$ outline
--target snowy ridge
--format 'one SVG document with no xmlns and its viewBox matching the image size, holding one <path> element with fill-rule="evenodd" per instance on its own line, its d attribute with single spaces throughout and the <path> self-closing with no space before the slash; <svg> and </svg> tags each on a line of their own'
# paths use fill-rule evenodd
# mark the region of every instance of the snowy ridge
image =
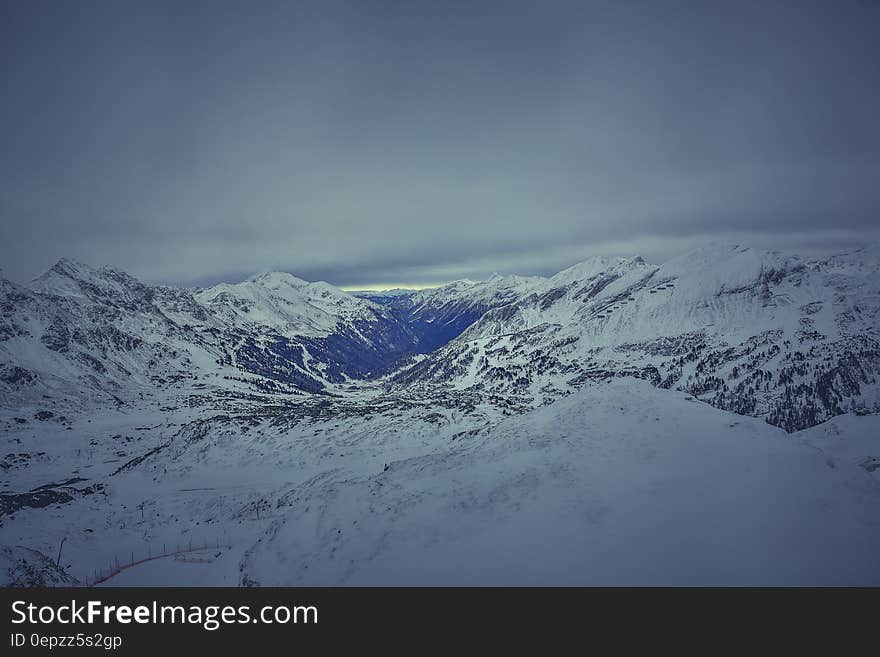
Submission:
<svg viewBox="0 0 880 657">
<path fill-rule="evenodd" d="M 621 382 L 579 393 L 545 408 L 508 420 L 443 452 L 397 462 L 386 471 L 361 478 L 341 471 L 319 476 L 271 498 L 280 512 L 243 559 L 242 583 L 276 585 L 638 585 L 765 584 L 784 585 L 880 582 L 880 571 L 874 555 L 880 546 L 880 486 L 864 470 L 785 439 L 785 434 L 751 418 L 740 420 L 639 382 Z"/>
<path fill-rule="evenodd" d="M 329 391 L 385 375 L 396 366 L 391 382 L 451 385 L 458 389 L 478 386 L 496 394 L 521 394 L 539 406 L 588 383 L 614 376 L 638 376 L 659 385 L 684 390 L 721 408 L 761 417 L 790 430 L 810 426 L 851 409 L 877 409 L 878 329 L 880 310 L 878 246 L 813 259 L 737 246 L 711 245 L 657 266 L 638 258 L 592 257 L 549 278 L 496 275 L 483 282 L 458 281 L 442 287 L 385 297 L 378 303 L 351 295 L 322 282 L 310 283 L 286 273 L 264 273 L 237 284 L 223 284 L 193 293 L 185 289 L 146 286 L 124 272 L 63 260 L 26 287 L 3 281 L 4 317 L 0 329 L 0 380 L 9 404 L 43 397 L 103 397 L 115 403 L 157 393 L 156 387 L 173 383 L 183 392 L 192 386 L 311 393 Z"/>
<path fill-rule="evenodd" d="M 332 333 L 339 322 L 351 322 L 357 320 L 374 320 L 382 312 L 380 307 L 369 301 L 356 298 L 324 282 L 310 283 L 286 273 L 272 272 L 259 275 L 237 284 L 221 284 L 198 292 L 195 297 L 199 302 L 228 317 L 231 321 L 249 323 L 273 328 L 288 336 L 309 336 L 324 337 Z"/>
<path fill-rule="evenodd" d="M 159 411 L 148 406 L 69 420 L 71 433 L 53 421 L 19 424 L 2 415 L 8 440 L 28 438 L 28 453 L 2 463 L 13 492 L 43 488 L 53 503 L 38 508 L 29 493 L 0 494 L 3 539 L 52 555 L 65 537 L 63 565 L 69 575 L 84 580 L 122 555 L 133 560 L 189 543 L 230 546 L 208 551 L 197 568 L 175 559 L 150 560 L 106 581 L 104 585 L 264 585 L 465 584 L 870 585 L 880 583 L 880 452 L 878 416 L 848 415 L 794 436 L 754 418 L 744 418 L 629 377 L 587 388 L 532 411 L 474 393 L 402 396 L 374 391 L 319 403 L 302 399 L 281 404 L 242 399 L 223 410 L 201 407 Z M 73 468 L 84 481 L 64 482 Z"/>
<path fill-rule="evenodd" d="M 383 307 L 355 298 L 325 283 L 308 283 L 284 273 L 263 274 L 236 285 L 222 285 L 196 293 L 166 286 L 148 287 L 127 274 L 111 268 L 97 269 L 64 259 L 25 287 L 2 280 L 4 317 L 0 329 L 0 389 L 5 391 L 3 402 L 15 405 L 47 395 L 76 405 L 102 398 L 116 404 L 162 393 L 162 388 L 170 383 L 183 394 L 204 387 L 316 392 L 345 381 L 348 376 L 365 377 L 412 346 L 414 337 Z"/>
<path fill-rule="evenodd" d="M 634 376 L 689 392 L 721 408 L 761 417 L 790 430 L 804 428 L 854 408 L 880 409 L 878 340 L 880 336 L 880 280 L 876 273 L 876 249 L 865 249 L 816 260 L 734 246 L 710 246 L 684 255 L 660 266 L 648 265 L 640 259 L 592 260 L 563 272 L 515 300 L 490 310 L 448 345 L 392 377 L 397 383 L 434 382 L 462 388 L 481 385 L 497 393 L 527 395 L 537 404 L 546 403 L 584 384 L 617 376 Z"/>
<path fill-rule="evenodd" d="M 636 258 L 592 258 L 549 278 L 504 276 L 367 300 L 285 274 L 270 273 L 201 291 L 143 284 L 123 272 L 63 261 L 28 286 L 0 279 L 0 435 L 6 446 L 0 465 L 0 542 L 38 553 L 3 547 L 19 583 L 92 582 L 97 572 L 113 574 L 101 585 L 471 584 L 879 584 L 880 398 L 880 268 L 876 246 L 819 258 L 712 245 L 657 266 Z M 64 539 L 62 567 L 52 570 L 39 555 L 55 555 Z M 155 555 L 189 553 L 189 545 L 205 547 L 195 561 Z M 109 568 L 123 557 L 128 568 Z"/>
</svg>

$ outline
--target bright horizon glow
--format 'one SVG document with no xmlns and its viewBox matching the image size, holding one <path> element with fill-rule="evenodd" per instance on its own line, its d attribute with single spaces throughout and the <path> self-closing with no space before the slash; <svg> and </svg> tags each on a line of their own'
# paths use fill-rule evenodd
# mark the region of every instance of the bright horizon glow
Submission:
<svg viewBox="0 0 880 657">
<path fill-rule="evenodd" d="M 393 284 L 375 283 L 377 284 L 346 286 L 340 286 L 340 289 L 347 292 L 382 292 L 396 289 L 411 290 L 420 290 L 441 287 L 449 283 L 424 283 L 402 284 Z"/>
</svg>

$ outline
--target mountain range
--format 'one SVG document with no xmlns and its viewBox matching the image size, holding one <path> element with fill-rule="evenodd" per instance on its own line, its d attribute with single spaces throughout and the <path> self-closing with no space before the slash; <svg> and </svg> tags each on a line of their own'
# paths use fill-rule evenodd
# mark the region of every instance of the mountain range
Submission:
<svg viewBox="0 0 880 657">
<path fill-rule="evenodd" d="M 182 535 L 223 544 L 204 584 L 401 583 L 680 583 L 878 583 L 880 571 L 870 549 L 880 549 L 880 449 L 875 432 L 880 404 L 880 246 L 816 257 L 712 244 L 656 266 L 638 257 L 592 257 L 549 277 L 495 275 L 484 281 L 458 281 L 432 289 L 352 293 L 276 271 L 200 289 L 146 285 L 121 270 L 64 260 L 25 285 L 0 278 L 0 430 L 6 443 L 0 525 L 6 555 L 51 554 L 65 537 L 69 569 L 45 573 L 49 584 L 73 576 L 89 584 L 121 553 L 143 552 Z M 148 583 L 175 570 L 170 558 L 113 575 L 112 582 Z M 766 563 L 753 554 L 727 572 L 716 540 L 743 552 L 766 549 Z M 498 563 L 491 554 L 531 527 L 540 530 Z M 801 539 L 819 546 L 772 574 Z M 44 562 L 8 567 L 32 583 Z M 617 553 L 622 541 L 653 545 L 651 560 L 640 550 Z M 848 541 L 852 559 L 821 563 Z M 537 554 L 553 555 L 541 566 L 523 567 Z M 430 567 L 413 562 L 417 554 L 434 554 Z M 701 553 L 704 570 L 684 571 Z M 666 535 L 655 523 L 658 513 L 671 528 Z M 784 521 L 779 532 L 755 529 Z M 671 556 L 686 536 L 691 546 Z M 586 550 L 599 559 L 578 562 Z"/>
<path fill-rule="evenodd" d="M 200 290 L 145 285 L 122 271 L 63 260 L 26 286 L 0 280 L 0 384 L 6 404 L 49 398 L 61 404 L 106 397 L 120 404 L 175 387 L 183 391 L 238 383 L 237 389 L 292 394 L 338 395 L 366 380 L 387 386 L 436 385 L 508 396 L 531 406 L 548 403 L 588 383 L 621 376 L 642 378 L 657 386 L 685 391 L 719 408 L 757 417 L 790 431 L 806 428 L 845 412 L 877 410 L 880 400 L 876 381 L 880 366 L 880 249 L 872 247 L 822 258 L 810 258 L 722 245 L 700 249 L 660 265 L 650 265 L 640 258 L 592 258 L 549 277 L 495 276 L 484 282 L 462 281 L 423 291 L 348 294 L 324 282 L 312 283 L 278 271 Z"/>
</svg>

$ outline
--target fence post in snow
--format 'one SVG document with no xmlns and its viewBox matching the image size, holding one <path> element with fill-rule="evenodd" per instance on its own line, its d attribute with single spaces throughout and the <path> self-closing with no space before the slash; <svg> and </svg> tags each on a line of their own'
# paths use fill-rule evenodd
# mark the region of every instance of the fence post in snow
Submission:
<svg viewBox="0 0 880 657">
<path fill-rule="evenodd" d="M 63 545 L 66 540 L 66 536 L 64 536 L 61 541 L 57 558 L 56 563 L 57 566 L 60 567 L 60 563 Z"/>
</svg>

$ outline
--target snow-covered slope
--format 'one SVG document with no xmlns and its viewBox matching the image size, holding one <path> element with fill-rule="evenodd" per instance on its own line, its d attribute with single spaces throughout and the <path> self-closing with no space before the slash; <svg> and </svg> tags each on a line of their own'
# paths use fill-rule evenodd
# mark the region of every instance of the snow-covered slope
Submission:
<svg viewBox="0 0 880 657">
<path fill-rule="evenodd" d="M 398 384 L 452 385 L 516 397 L 533 406 L 548 402 L 583 385 L 613 376 L 635 376 L 688 392 L 718 407 L 760 417 L 789 430 L 810 426 L 848 410 L 880 409 L 877 375 L 880 370 L 880 249 L 876 247 L 815 259 L 739 247 L 716 246 L 700 249 L 656 267 L 638 258 L 591 258 L 549 278 L 497 276 L 483 282 L 460 281 L 438 288 L 387 297 L 382 304 L 353 296 L 324 283 L 309 283 L 283 272 L 263 274 L 234 285 L 223 284 L 194 293 L 184 289 L 146 286 L 123 272 L 64 260 L 27 286 L 0 281 L 0 389 L 7 404 L 59 399 L 124 403 L 147 396 L 161 397 L 169 386 L 185 396 L 198 389 L 241 389 L 280 393 L 333 391 L 384 375 L 396 365 L 408 364 L 391 378 Z"/>
<path fill-rule="evenodd" d="M 486 386 L 498 393 L 525 395 L 543 404 L 584 384 L 617 376 L 633 376 L 650 380 L 657 385 L 685 390 L 719 407 L 761 417 L 788 430 L 800 429 L 855 408 L 880 409 L 880 278 L 877 274 L 878 250 L 872 247 L 823 259 L 809 259 L 740 247 L 714 246 L 697 250 L 658 266 L 648 265 L 641 259 L 594 259 L 577 265 L 543 282 L 532 292 L 487 312 L 457 339 L 394 377 L 398 383 L 441 382 L 459 387 Z"/>
<path fill-rule="evenodd" d="M 333 333 L 339 322 L 372 321 L 384 316 L 381 307 L 371 302 L 354 297 L 324 282 L 309 283 L 287 273 L 269 272 L 251 278 L 237 284 L 221 284 L 199 291 L 196 295 L 196 299 L 219 314 L 225 316 L 233 323 L 248 323 L 272 328 L 286 336 L 323 337 Z"/>
<path fill-rule="evenodd" d="M 729 585 L 880 584 L 880 481 L 863 468 L 813 448 L 759 421 L 722 412 L 641 382 L 621 381 L 575 394 L 548 407 L 505 420 L 487 432 L 465 438 L 436 453 L 395 462 L 385 471 L 362 477 L 342 471 L 326 472 L 269 499 L 276 518 L 245 554 L 242 564 L 245 583 L 268 585 L 512 585 Z"/>
<path fill-rule="evenodd" d="M 456 281 L 440 287 L 417 291 L 407 295 L 396 296 L 388 300 L 387 305 L 408 324 L 419 337 L 419 353 L 427 353 L 445 344 L 459 335 L 488 311 L 518 300 L 540 286 L 544 279 L 539 277 L 505 276 L 495 275 L 486 281 L 476 282 L 466 280 Z"/>
<path fill-rule="evenodd" d="M 220 285 L 196 294 L 181 288 L 147 286 L 125 273 L 108 267 L 97 269 L 65 259 L 26 286 L 0 279 L 0 386 L 5 404 L 44 399 L 65 399 L 72 403 L 105 399 L 118 404 L 164 391 L 169 385 L 185 395 L 193 386 L 223 388 L 240 386 L 263 390 L 319 392 L 350 378 L 370 378 L 413 349 L 418 340 L 404 324 L 383 307 L 351 296 L 325 283 L 307 283 L 288 274 L 268 273 L 236 285 Z"/>
<path fill-rule="evenodd" d="M 63 260 L 26 287 L 0 280 L 0 308 L 3 314 L 0 330 L 0 398 L 5 406 L 47 399 L 62 403 L 69 401 L 123 403 L 155 389 L 157 383 L 170 379 L 181 381 L 193 379 L 199 373 L 194 357 L 213 360 L 197 340 L 189 340 L 182 329 L 164 314 L 157 303 L 155 292 L 126 274 L 107 268 L 95 270 L 74 262 Z M 193 303 L 182 290 L 174 293 L 184 303 Z M 185 342 L 189 348 L 188 352 L 181 350 Z"/>
<path fill-rule="evenodd" d="M 71 586 L 77 585 L 78 581 L 69 575 L 46 556 L 34 550 L 18 546 L 12 546 L 0 545 L 0 587 L 38 587 Z"/>
<path fill-rule="evenodd" d="M 3 462 L 7 494 L 0 495 L 0 529 L 4 541 L 54 554 L 65 537 L 63 564 L 69 574 L 87 583 L 112 565 L 194 545 L 217 545 L 194 565 L 171 557 L 132 568 L 106 585 L 495 584 L 709 584 L 880 585 L 880 451 L 880 416 L 849 416 L 791 435 L 758 419 L 742 417 L 627 377 L 605 385 L 585 388 L 543 408 L 507 414 L 508 409 L 462 391 L 444 397 L 396 396 L 376 391 L 316 404 L 303 399 L 276 406 L 246 398 L 223 413 L 203 408 L 123 409 L 71 422 L 72 432 L 54 423 L 17 423 L 2 414 L 4 434 L 18 453 Z"/>
<path fill-rule="evenodd" d="M 26 286 L 0 279 L 0 472 L 0 542 L 54 555 L 65 540 L 61 570 L 85 583 L 113 574 L 102 584 L 573 584 L 879 584 L 880 354 L 880 251 L 875 246 L 818 259 L 714 245 L 655 266 L 637 258 L 592 258 L 548 278 L 501 277 L 382 297 L 381 304 L 277 272 L 201 291 L 147 286 L 121 271 L 63 261 Z M 195 559 L 154 556 L 202 544 Z M 116 576 L 122 558 L 136 563 Z"/>
</svg>

